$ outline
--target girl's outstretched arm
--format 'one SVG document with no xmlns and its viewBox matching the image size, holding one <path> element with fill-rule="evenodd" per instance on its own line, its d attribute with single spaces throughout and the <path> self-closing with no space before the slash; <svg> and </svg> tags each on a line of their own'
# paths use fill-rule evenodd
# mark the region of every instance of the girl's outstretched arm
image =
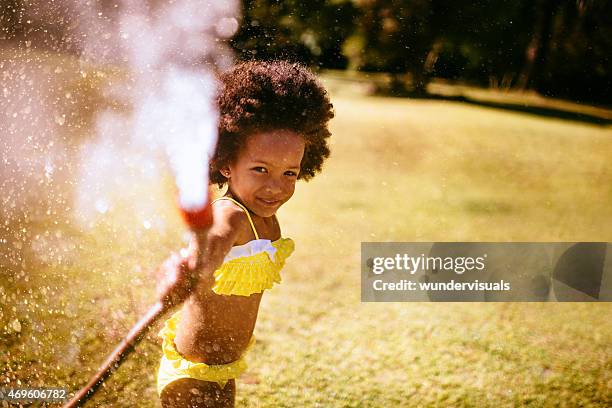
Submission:
<svg viewBox="0 0 612 408">
<path fill-rule="evenodd" d="M 241 233 L 250 228 L 246 216 L 241 210 L 229 205 L 214 205 L 213 210 L 213 224 L 207 232 L 200 236 L 193 234 L 189 247 L 183 256 L 173 253 L 163 264 L 157 274 L 157 293 L 168 307 L 173 307 L 181 303 L 191 296 L 200 296 L 210 291 L 214 283 L 214 273 L 221 265 L 225 257 L 237 240 Z"/>
</svg>

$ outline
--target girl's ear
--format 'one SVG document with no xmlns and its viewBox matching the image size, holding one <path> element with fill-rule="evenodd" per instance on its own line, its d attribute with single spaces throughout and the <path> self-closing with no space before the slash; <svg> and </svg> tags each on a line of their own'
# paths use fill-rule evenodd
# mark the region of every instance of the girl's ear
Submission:
<svg viewBox="0 0 612 408">
<path fill-rule="evenodd" d="M 227 166 L 220 168 L 220 171 L 221 175 L 229 179 L 231 175 L 230 170 L 228 166 Z"/>
</svg>

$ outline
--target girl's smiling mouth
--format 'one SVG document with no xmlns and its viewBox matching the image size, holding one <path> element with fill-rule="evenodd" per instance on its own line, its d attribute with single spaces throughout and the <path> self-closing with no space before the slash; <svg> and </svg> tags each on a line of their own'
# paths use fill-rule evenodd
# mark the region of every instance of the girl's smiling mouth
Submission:
<svg viewBox="0 0 612 408">
<path fill-rule="evenodd" d="M 274 206 L 280 203 L 282 201 L 280 200 L 268 200 L 260 198 L 258 198 L 258 200 L 268 206 Z"/>
</svg>

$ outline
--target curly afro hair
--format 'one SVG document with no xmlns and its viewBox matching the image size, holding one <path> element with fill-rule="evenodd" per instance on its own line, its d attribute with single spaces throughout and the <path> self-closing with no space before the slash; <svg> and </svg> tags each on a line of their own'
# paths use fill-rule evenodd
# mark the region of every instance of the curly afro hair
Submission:
<svg viewBox="0 0 612 408">
<path fill-rule="evenodd" d="M 218 140 L 216 150 L 210 162 L 210 183 L 221 187 L 228 181 L 218 170 L 236 159 L 240 148 L 250 134 L 275 130 L 290 130 L 304 137 L 306 144 L 298 179 L 308 180 L 321 170 L 322 164 L 330 153 L 327 141 L 331 134 L 328 128 L 328 122 L 334 115 L 333 108 L 326 91 L 311 71 L 297 63 L 291 63 L 284 61 L 249 61 L 238 64 L 229 71 L 221 75 L 221 87 L 217 100 L 220 115 L 218 130 Z"/>
</svg>

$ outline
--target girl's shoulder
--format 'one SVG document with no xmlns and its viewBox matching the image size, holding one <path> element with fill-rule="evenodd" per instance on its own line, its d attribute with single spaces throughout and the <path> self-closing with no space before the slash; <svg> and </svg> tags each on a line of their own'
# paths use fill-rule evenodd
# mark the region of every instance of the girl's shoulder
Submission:
<svg viewBox="0 0 612 408">
<path fill-rule="evenodd" d="M 235 240 L 234 245 L 239 245 L 249 241 L 252 234 L 249 221 L 243 210 L 231 201 L 227 200 L 219 200 L 212 203 L 213 221 L 214 234 L 227 235 L 235 235 Z"/>
<path fill-rule="evenodd" d="M 276 215 L 264 219 L 253 214 L 252 215 L 245 209 L 230 200 L 218 200 L 213 203 L 213 219 L 217 212 L 228 223 L 239 229 L 237 239 L 234 245 L 241 245 L 257 239 L 268 239 L 273 242 L 281 237 L 281 229 Z"/>
</svg>

